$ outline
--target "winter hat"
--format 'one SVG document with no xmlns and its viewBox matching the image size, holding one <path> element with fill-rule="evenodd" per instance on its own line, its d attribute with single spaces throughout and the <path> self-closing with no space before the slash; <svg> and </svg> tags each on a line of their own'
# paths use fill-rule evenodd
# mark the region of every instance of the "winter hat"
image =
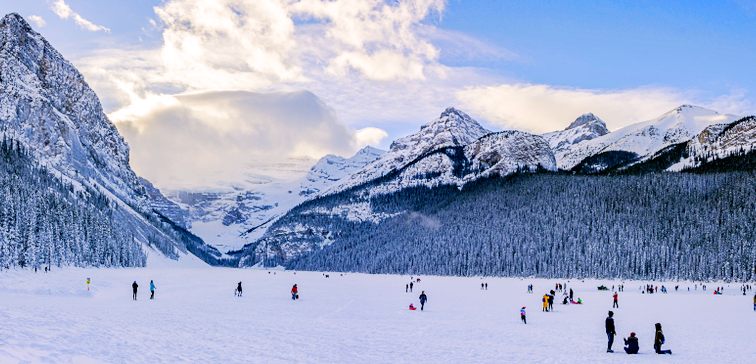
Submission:
<svg viewBox="0 0 756 364">
<path fill-rule="evenodd" d="M 630 335 L 631 337 L 635 337 L 636 335 L 636 333 L 635 332 L 631 332 Z"/>
</svg>

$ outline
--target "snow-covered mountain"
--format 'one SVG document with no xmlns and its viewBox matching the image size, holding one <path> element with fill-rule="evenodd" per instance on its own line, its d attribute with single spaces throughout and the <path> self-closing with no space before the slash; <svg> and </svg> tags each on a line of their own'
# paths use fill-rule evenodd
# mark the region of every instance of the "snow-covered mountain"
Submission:
<svg viewBox="0 0 756 364">
<path fill-rule="evenodd" d="M 439 117 L 423 125 L 419 132 L 410 135 L 396 140 L 390 145 L 390 150 L 361 170 L 337 183 L 324 193 L 336 193 L 365 183 L 397 170 L 427 153 L 445 147 L 451 147 L 468 145 L 485 135 L 491 133 L 462 111 L 450 107 L 443 111 Z"/>
<path fill-rule="evenodd" d="M 300 194 L 306 198 L 314 196 L 330 187 L 330 186 L 360 170 L 370 163 L 381 157 L 386 151 L 369 146 L 366 146 L 360 150 L 353 156 L 349 158 L 333 155 L 327 155 L 320 159 L 308 172 L 300 186 Z"/>
<path fill-rule="evenodd" d="M 559 162 L 566 160 L 565 155 L 569 153 L 577 144 L 603 136 L 609 133 L 604 121 L 591 113 L 587 113 L 580 116 L 575 120 L 565 129 L 541 135 L 546 139 L 553 151 L 560 168 L 565 169 Z"/>
<path fill-rule="evenodd" d="M 218 258 L 219 254 L 175 224 L 154 213 L 150 196 L 129 164 L 129 147 L 104 113 L 98 98 L 79 72 L 18 14 L 9 14 L 0 19 L 0 134 L 19 142 L 32 154 L 36 162 L 66 183 L 84 190 L 92 190 L 107 197 L 115 206 L 130 234 L 141 243 L 157 248 L 166 256 L 176 258 L 189 250 L 205 258 Z"/>
<path fill-rule="evenodd" d="M 518 131 L 489 132 L 466 114 L 453 108 L 448 108 L 436 119 L 426 124 L 416 133 L 400 139 L 392 143 L 391 149 L 376 160 L 311 200 L 299 205 L 275 222 L 262 238 L 235 252 L 228 253 L 241 260 L 239 265 L 246 266 L 258 264 L 275 265 L 327 246 L 334 242 L 340 234 L 322 223 L 334 219 L 357 223 L 376 223 L 406 211 L 386 211 L 383 206 L 373 203 L 374 199 L 393 194 L 413 188 L 434 188 L 445 186 L 460 188 L 471 182 L 490 177 L 504 177 L 520 172 L 553 171 L 557 170 L 555 158 L 546 140 L 540 136 Z"/>
<path fill-rule="evenodd" d="M 735 120 L 736 116 L 724 114 L 700 107 L 688 105 L 683 105 L 654 119 L 630 125 L 596 138 L 575 144 L 558 155 L 557 163 L 561 169 L 570 170 L 582 163 L 580 170 L 599 171 L 613 166 L 618 163 L 625 163 L 646 157 L 668 146 L 690 140 L 709 126 L 715 124 L 729 123 Z M 587 157 L 591 157 L 589 161 L 584 161 Z"/>
<path fill-rule="evenodd" d="M 176 202 L 187 213 L 190 230 L 212 245 L 223 251 L 239 249 L 244 245 L 261 237 L 276 219 L 285 214 L 288 210 L 307 199 L 315 196 L 335 183 L 361 169 L 385 152 L 367 145 L 353 156 L 348 158 L 332 155 L 324 156 L 313 165 L 310 158 L 290 158 L 287 162 L 271 164 L 256 163 L 249 168 L 254 170 L 243 183 L 235 183 L 229 186 L 203 190 L 183 190 L 167 192 L 169 198 Z"/>
</svg>

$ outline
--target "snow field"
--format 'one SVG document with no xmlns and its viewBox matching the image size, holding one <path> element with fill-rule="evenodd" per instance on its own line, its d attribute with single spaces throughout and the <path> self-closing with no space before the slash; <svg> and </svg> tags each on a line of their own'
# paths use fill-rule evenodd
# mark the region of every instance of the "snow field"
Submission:
<svg viewBox="0 0 756 364">
<path fill-rule="evenodd" d="M 55 269 L 50 273 L 22 271 L 0 271 L 0 363 L 42 362 L 51 363 L 180 363 L 426 363 L 685 362 L 749 363 L 756 357 L 756 314 L 752 306 L 753 291 L 743 297 L 738 290 L 739 284 L 725 284 L 725 296 L 712 296 L 713 282 L 706 293 L 682 283 L 680 292 L 674 293 L 674 283 L 664 283 L 672 291 L 668 294 L 641 295 L 637 287 L 646 282 L 625 282 L 625 291 L 619 294 L 620 309 L 614 309 L 618 335 L 613 354 L 605 353 L 604 317 L 611 306 L 611 291 L 597 291 L 596 287 L 621 282 L 563 280 L 586 304 L 563 306 L 558 291 L 554 312 L 540 313 L 540 299 L 558 280 L 502 278 L 470 278 L 422 276 L 413 293 L 404 293 L 409 276 L 328 273 L 330 279 L 317 272 L 269 271 L 250 269 L 160 267 L 140 269 Z M 665 346 L 675 352 L 671 357 L 653 354 L 653 323 L 662 322 L 667 339 Z M 622 352 L 622 339 L 632 331 L 638 333 L 642 352 L 635 357 Z M 423 289 L 429 295 L 425 311 L 408 311 L 409 302 L 419 307 L 418 296 Z M 288 291 L 295 282 L 299 285 L 301 299 L 293 302 Z M 138 301 L 131 301 L 131 284 L 135 280 L 140 284 Z M 157 284 L 156 300 L 149 301 L 149 279 Z M 233 294 L 237 281 L 243 281 L 244 297 L 236 298 Z M 520 323 L 519 308 L 527 305 L 528 325 Z M 92 277 L 91 292 L 86 290 L 85 277 Z M 533 295 L 525 292 L 529 282 L 536 286 Z M 480 282 L 488 282 L 489 290 L 481 291 Z"/>
</svg>

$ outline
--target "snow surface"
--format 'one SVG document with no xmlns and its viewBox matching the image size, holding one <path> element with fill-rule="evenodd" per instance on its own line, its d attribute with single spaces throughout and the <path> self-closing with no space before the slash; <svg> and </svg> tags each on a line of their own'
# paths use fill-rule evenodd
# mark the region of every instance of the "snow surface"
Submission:
<svg viewBox="0 0 756 364">
<path fill-rule="evenodd" d="M 738 295 L 739 284 L 725 284 L 725 295 L 717 296 L 699 289 L 688 294 L 686 281 L 678 293 L 643 295 L 638 292 L 639 282 L 626 282 L 626 292 L 620 294 L 620 309 L 614 309 L 618 333 L 613 354 L 605 353 L 604 317 L 611 306 L 611 292 L 596 291 L 597 284 L 616 285 L 619 281 L 584 282 L 564 280 L 586 304 L 564 306 L 557 302 L 553 313 L 540 312 L 540 298 L 557 280 L 492 278 L 423 277 L 413 293 L 403 292 L 409 276 L 346 274 L 331 273 L 327 279 L 321 273 L 210 268 L 183 268 L 179 266 L 138 269 L 55 269 L 50 273 L 23 271 L 0 272 L 0 322 L 4 323 L 0 336 L 0 363 L 39 362 L 71 363 L 106 362 L 112 363 L 179 362 L 225 363 L 501 363 L 607 362 L 746 363 L 756 357 L 756 314 L 752 306 L 752 292 L 747 296 Z M 675 354 L 661 357 L 652 352 L 653 323 L 662 322 L 666 338 L 665 346 Z M 623 354 L 621 342 L 632 330 L 640 337 L 641 351 L 637 356 Z M 419 290 L 425 290 L 429 299 L 425 311 L 408 311 L 409 302 L 418 305 Z M 293 283 L 299 284 L 301 299 L 293 303 L 288 291 Z M 131 281 L 139 281 L 139 301 L 131 301 Z M 237 298 L 232 294 L 237 281 L 243 281 L 245 297 Z M 148 300 L 149 279 L 156 280 L 156 301 Z M 519 322 L 519 308 L 527 305 L 528 326 Z M 535 294 L 526 294 L 526 284 L 535 283 Z M 86 292 L 85 278 L 92 277 L 91 291 Z M 489 291 L 480 290 L 480 282 L 489 282 Z"/>
</svg>

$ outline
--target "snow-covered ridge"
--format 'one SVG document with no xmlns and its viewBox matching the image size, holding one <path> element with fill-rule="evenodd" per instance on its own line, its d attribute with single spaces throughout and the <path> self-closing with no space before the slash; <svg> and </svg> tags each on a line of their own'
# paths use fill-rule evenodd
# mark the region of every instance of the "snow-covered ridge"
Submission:
<svg viewBox="0 0 756 364">
<path fill-rule="evenodd" d="M 439 117 L 423 125 L 418 132 L 396 140 L 390 145 L 390 150 L 361 170 L 343 180 L 324 192 L 324 194 L 338 193 L 349 188 L 363 184 L 397 170 L 414 160 L 431 151 L 445 147 L 462 146 L 472 143 L 489 132 L 467 114 L 457 109 L 450 107 L 443 111 Z"/>
<path fill-rule="evenodd" d="M 604 135 L 578 143 L 557 154 L 557 163 L 560 169 L 570 170 L 586 158 L 603 152 L 620 151 L 634 153 L 639 159 L 648 156 L 668 146 L 688 141 L 709 126 L 715 124 L 729 123 L 735 120 L 736 116 L 720 113 L 705 108 L 689 105 L 683 105 L 654 119 L 630 125 Z"/>
<path fill-rule="evenodd" d="M 688 142 L 686 146 L 686 157 L 668 168 L 667 171 L 680 171 L 686 168 L 695 167 L 704 162 L 725 158 L 740 153 L 749 153 L 756 150 L 756 116 L 749 116 L 728 124 L 717 124 L 710 126 Z"/>
</svg>

